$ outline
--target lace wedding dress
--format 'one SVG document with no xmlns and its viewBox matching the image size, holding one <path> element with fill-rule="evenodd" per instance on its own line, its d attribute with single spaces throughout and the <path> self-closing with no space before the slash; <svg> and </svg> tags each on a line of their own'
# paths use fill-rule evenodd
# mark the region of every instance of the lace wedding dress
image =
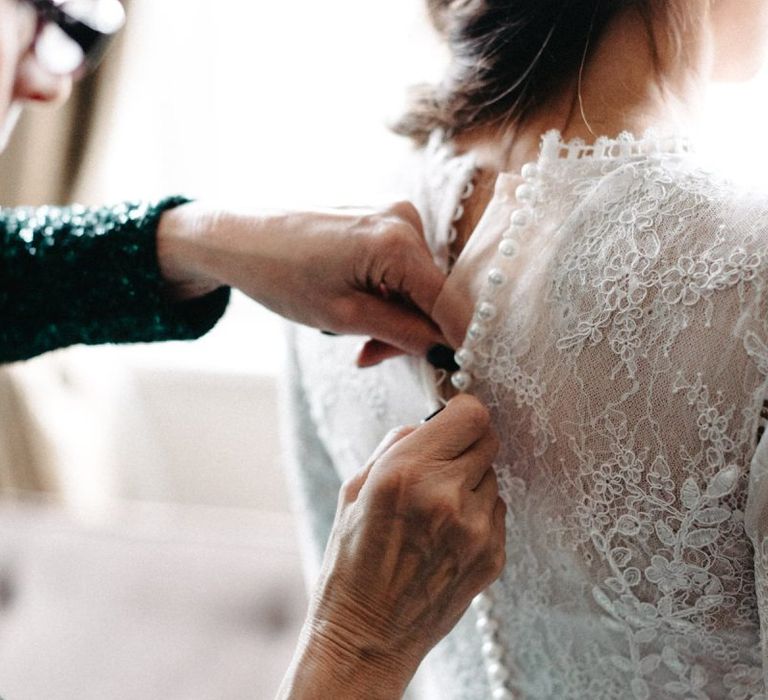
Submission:
<svg viewBox="0 0 768 700">
<path fill-rule="evenodd" d="M 424 662 L 424 697 L 454 700 L 521 698 L 563 699 L 768 698 L 765 675 L 768 620 L 768 438 L 762 442 L 761 408 L 768 393 L 768 197 L 746 193 L 700 166 L 684 139 L 623 136 L 588 146 L 545 135 L 538 162 L 499 177 L 491 204 L 452 270 L 449 282 L 466 292 L 467 308 L 455 310 L 457 329 L 469 327 L 458 355 L 463 369 L 451 378 L 456 387 L 478 394 L 489 406 L 503 445 L 495 465 L 508 508 L 508 563 L 500 580 L 472 606 L 453 633 Z M 310 561 L 318 562 L 332 522 L 339 482 L 360 468 L 383 435 L 395 425 L 416 422 L 434 408 L 441 376 L 419 360 L 404 357 L 361 372 L 353 366 L 359 339 L 329 338 L 303 327 L 292 330 L 291 414 L 294 438 L 293 461 Z M 436 260 L 447 267 L 454 220 L 473 177 L 473 163 L 434 140 L 426 150 L 416 198 Z"/>
</svg>

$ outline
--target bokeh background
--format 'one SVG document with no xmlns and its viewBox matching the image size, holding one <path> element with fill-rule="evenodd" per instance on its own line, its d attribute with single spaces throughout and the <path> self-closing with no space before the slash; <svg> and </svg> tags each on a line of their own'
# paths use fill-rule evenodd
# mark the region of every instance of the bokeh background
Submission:
<svg viewBox="0 0 768 700">
<path fill-rule="evenodd" d="M 306 598 L 281 460 L 279 394 L 283 346 L 281 321 L 237 295 L 221 324 L 196 343 L 70 349 L 0 370 L 0 694 L 7 700 L 99 699 L 232 700 L 272 697 L 289 660 L 305 610 Z M 0 159 L 0 204 L 5 205 L 80 202 L 94 204 L 183 193 L 237 207 L 297 207 L 384 202 L 400 197 L 410 147 L 386 129 L 402 108 L 406 86 L 438 76 L 445 57 L 417 0 L 252 2 L 229 0 L 128 0 L 129 24 L 106 61 L 63 109 L 26 114 L 9 150 Z M 765 187 L 766 75 L 748 84 L 716 88 L 698 142 L 715 165 Z"/>
<path fill-rule="evenodd" d="M 282 322 L 239 296 L 213 333 L 198 342 L 114 348 L 74 348 L 0 371 L 0 695 L 7 700 L 239 699 L 272 697 L 290 657 L 307 604 L 281 461 L 278 397 L 282 349 Z M 128 27 L 97 73 L 82 84 L 65 109 L 26 113 L 10 148 L 0 159 L 0 202 L 4 205 L 81 202 L 95 204 L 183 193 L 241 208 L 323 206 L 384 201 L 398 196 L 396 172 L 409 147 L 385 128 L 402 104 L 405 85 L 438 72 L 441 55 L 416 2 L 397 0 L 379 4 L 345 0 L 246 3 L 239 0 L 128 0 Z"/>
</svg>

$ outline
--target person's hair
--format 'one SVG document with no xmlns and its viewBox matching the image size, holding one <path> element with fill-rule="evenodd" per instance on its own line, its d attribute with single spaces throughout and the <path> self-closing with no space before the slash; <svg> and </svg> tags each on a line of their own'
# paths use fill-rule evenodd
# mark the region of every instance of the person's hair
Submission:
<svg viewBox="0 0 768 700">
<path fill-rule="evenodd" d="M 607 26 L 621 12 L 633 7 L 643 19 L 658 74 L 660 70 L 659 52 L 654 31 L 655 26 L 668 26 L 675 53 L 683 53 L 682 34 L 685 29 L 687 0 L 426 0 L 431 20 L 449 46 L 452 60 L 440 85 L 415 87 L 410 109 L 393 128 L 397 132 L 423 144 L 433 129 L 441 128 L 451 137 L 480 126 L 518 124 L 546 103 L 575 78 Z"/>
</svg>

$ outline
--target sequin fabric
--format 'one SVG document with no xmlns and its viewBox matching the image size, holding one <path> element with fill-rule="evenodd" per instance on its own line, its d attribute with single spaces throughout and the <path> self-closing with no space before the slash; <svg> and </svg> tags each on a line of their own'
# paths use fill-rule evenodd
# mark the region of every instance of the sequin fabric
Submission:
<svg viewBox="0 0 768 700">
<path fill-rule="evenodd" d="M 192 339 L 199 337 L 212 328 L 224 312 L 229 299 L 229 288 L 221 288 L 205 297 L 177 304 L 169 299 L 159 268 L 156 253 L 156 233 L 161 214 L 190 200 L 176 195 L 155 203 L 123 203 L 109 207 L 88 208 L 83 206 L 0 209 L 0 362 L 14 362 L 74 344 L 124 343 Z"/>
</svg>

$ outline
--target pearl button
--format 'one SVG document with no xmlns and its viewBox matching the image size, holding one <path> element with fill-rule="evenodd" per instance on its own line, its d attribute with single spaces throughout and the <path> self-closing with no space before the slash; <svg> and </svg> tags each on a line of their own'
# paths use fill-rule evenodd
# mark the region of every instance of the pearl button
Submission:
<svg viewBox="0 0 768 700">
<path fill-rule="evenodd" d="M 517 252 L 517 246 L 515 242 L 509 239 L 506 239 L 500 243 L 499 248 L 499 252 L 506 257 L 513 257 Z"/>
<path fill-rule="evenodd" d="M 471 367 L 474 362 L 475 358 L 474 353 L 470 349 L 462 347 L 456 353 L 454 358 L 459 367 L 463 368 L 467 368 Z"/>
<path fill-rule="evenodd" d="M 497 662 L 490 663 L 487 670 L 489 678 L 494 684 L 501 685 L 509 679 L 509 673 L 504 666 Z"/>
<path fill-rule="evenodd" d="M 499 287 L 503 285 L 506 281 L 506 277 L 502 271 L 495 268 L 490 271 L 488 275 L 488 280 L 493 286 Z"/>
<path fill-rule="evenodd" d="M 480 613 L 487 614 L 492 609 L 492 604 L 490 600 L 487 595 L 481 593 L 473 599 L 472 604 L 473 608 Z"/>
<path fill-rule="evenodd" d="M 534 199 L 535 195 L 535 191 L 533 187 L 527 183 L 521 185 L 516 189 L 515 193 L 516 197 L 519 202 L 524 203 L 530 202 Z"/>
<path fill-rule="evenodd" d="M 451 378 L 451 382 L 456 389 L 462 392 L 467 391 L 470 387 L 472 383 L 472 377 L 467 371 L 460 371 L 453 374 Z"/>
<path fill-rule="evenodd" d="M 476 622 L 476 627 L 479 632 L 484 635 L 493 635 L 497 631 L 498 627 L 497 623 L 493 620 L 487 617 L 479 617 Z"/>
<path fill-rule="evenodd" d="M 501 687 L 499 688 L 495 688 L 492 693 L 492 700 L 514 700 L 514 698 L 510 691 L 505 688 Z"/>
<path fill-rule="evenodd" d="M 493 641 L 485 641 L 482 646 L 482 655 L 489 661 L 498 661 L 502 658 L 503 652 L 501 645 Z"/>
<path fill-rule="evenodd" d="M 485 328 L 479 323 L 472 323 L 467 331 L 467 335 L 470 340 L 475 341 L 481 340 L 485 332 Z"/>
<path fill-rule="evenodd" d="M 536 163 L 531 162 L 526 164 L 522 167 L 521 174 L 524 179 L 529 180 L 533 179 L 537 177 L 539 173 L 539 169 Z"/>
<path fill-rule="evenodd" d="M 479 319 L 485 321 L 489 321 L 493 319 L 497 314 L 497 310 L 495 306 L 489 302 L 482 302 L 478 308 L 477 315 Z"/>
<path fill-rule="evenodd" d="M 517 209 L 511 216 L 510 221 L 513 226 L 518 229 L 527 227 L 531 221 L 531 215 L 529 211 L 524 209 Z"/>
</svg>

